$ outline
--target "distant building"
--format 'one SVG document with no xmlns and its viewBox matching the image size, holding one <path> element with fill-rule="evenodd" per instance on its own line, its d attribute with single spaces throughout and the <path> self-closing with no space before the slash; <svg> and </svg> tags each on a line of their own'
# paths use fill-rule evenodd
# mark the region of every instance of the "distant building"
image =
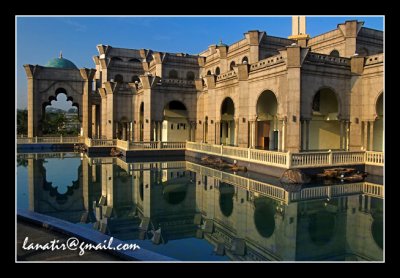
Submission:
<svg viewBox="0 0 400 278">
<path fill-rule="evenodd" d="M 45 66 L 24 65 L 28 80 L 28 136 L 41 136 L 41 125 L 40 120 L 43 116 L 43 105 L 54 99 L 58 93 L 64 93 L 78 107 L 84 136 L 91 137 L 116 138 L 137 141 L 194 141 L 284 151 L 319 150 L 383 150 L 384 139 L 383 120 L 383 77 L 384 73 L 383 32 L 363 27 L 363 22 L 353 21 L 338 24 L 337 29 L 311 38 L 306 35 L 305 17 L 294 17 L 292 37 L 284 38 L 269 36 L 266 32 L 255 30 L 248 31 L 242 40 L 230 45 L 220 43 L 210 46 L 200 54 L 169 53 L 143 49 L 137 50 L 98 45 L 99 54 L 93 57 L 96 69 L 79 69 L 70 61 L 62 57 L 54 59 Z"/>
</svg>

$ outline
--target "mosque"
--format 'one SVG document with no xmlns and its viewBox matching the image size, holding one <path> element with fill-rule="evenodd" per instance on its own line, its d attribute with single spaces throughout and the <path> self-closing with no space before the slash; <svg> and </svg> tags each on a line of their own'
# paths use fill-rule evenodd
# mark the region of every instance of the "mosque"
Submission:
<svg viewBox="0 0 400 278">
<path fill-rule="evenodd" d="M 363 22 L 353 20 L 338 24 L 336 29 L 310 38 L 306 31 L 306 20 L 304 16 L 293 16 L 292 21 L 292 35 L 287 38 L 271 36 L 265 31 L 251 30 L 245 33 L 242 39 L 230 45 L 220 42 L 195 55 L 183 53 L 169 53 L 146 49 L 117 48 L 107 45 L 97 45 L 98 54 L 93 57 L 95 69 L 80 68 L 61 55 L 44 65 L 24 65 L 28 82 L 28 137 L 41 136 L 45 109 L 61 92 L 77 107 L 81 125 L 81 135 L 88 138 L 120 139 L 127 141 L 190 141 L 287 152 L 327 150 L 365 150 L 384 151 L 384 111 L 383 107 L 384 75 L 383 32 L 363 27 Z"/>
</svg>

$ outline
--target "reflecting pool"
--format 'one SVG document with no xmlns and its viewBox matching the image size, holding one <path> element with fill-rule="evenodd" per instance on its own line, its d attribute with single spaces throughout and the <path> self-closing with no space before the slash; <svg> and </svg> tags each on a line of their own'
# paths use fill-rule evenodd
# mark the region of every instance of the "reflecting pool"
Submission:
<svg viewBox="0 0 400 278">
<path fill-rule="evenodd" d="M 276 178 L 250 173 L 238 174 L 216 170 L 202 165 L 195 161 L 136 162 L 128 163 L 118 158 L 90 158 L 71 153 L 56 154 L 23 154 L 18 157 L 17 180 L 17 206 L 85 226 L 89 229 L 95 229 L 127 242 L 137 243 L 141 247 L 179 260 L 192 261 L 319 261 L 363 260 L 383 261 L 383 186 L 376 183 L 366 182 L 347 184 L 318 185 L 295 189 L 282 187 Z"/>
</svg>

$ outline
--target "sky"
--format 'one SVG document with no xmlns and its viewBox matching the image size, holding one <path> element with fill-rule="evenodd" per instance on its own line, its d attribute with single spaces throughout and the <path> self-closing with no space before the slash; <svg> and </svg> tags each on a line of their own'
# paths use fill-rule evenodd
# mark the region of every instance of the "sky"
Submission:
<svg viewBox="0 0 400 278">
<path fill-rule="evenodd" d="M 229 45 L 244 38 L 244 33 L 250 30 L 256 30 L 265 31 L 268 35 L 288 38 L 291 33 L 291 16 L 274 17 L 268 16 L 234 17 L 232 16 L 218 17 L 97 17 L 24 17 L 18 16 L 16 20 L 16 73 L 17 77 L 16 92 L 17 108 L 27 108 L 27 82 L 23 64 L 44 65 L 51 59 L 59 56 L 61 50 L 63 57 L 72 61 L 79 68 L 95 68 L 92 57 L 98 53 L 95 45 L 102 44 L 117 47 L 136 49 L 151 49 L 157 51 L 165 52 L 197 54 L 207 49 L 209 45 L 221 42 Z M 306 16 L 306 31 L 312 37 L 337 28 L 337 24 L 350 20 L 364 21 L 364 27 L 381 30 L 384 28 L 384 16 L 354 16 L 328 17 Z M 65 109 L 71 108 L 71 104 L 65 104 L 65 100 L 52 103 L 54 107 Z"/>
</svg>

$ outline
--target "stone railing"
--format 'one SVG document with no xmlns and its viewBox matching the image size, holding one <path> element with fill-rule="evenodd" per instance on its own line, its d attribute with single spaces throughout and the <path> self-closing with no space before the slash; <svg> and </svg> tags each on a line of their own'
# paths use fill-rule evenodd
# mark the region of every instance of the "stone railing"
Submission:
<svg viewBox="0 0 400 278">
<path fill-rule="evenodd" d="M 367 194 L 367 195 L 380 198 L 384 198 L 384 187 L 381 185 L 376 184 L 367 182 L 364 182 L 363 185 L 363 193 Z"/>
<path fill-rule="evenodd" d="M 59 137 L 23 137 L 17 138 L 17 144 L 44 144 L 42 143 L 49 144 L 53 143 L 56 144 L 67 144 L 80 143 L 84 143 L 85 138 L 81 137 L 65 137 L 61 136 Z"/>
<path fill-rule="evenodd" d="M 178 79 L 162 79 L 161 82 L 162 85 L 167 85 L 184 86 L 189 86 L 191 87 L 195 85 L 195 81 L 194 80 Z"/>
<path fill-rule="evenodd" d="M 63 159 L 65 158 L 69 158 L 80 157 L 81 155 L 81 153 L 75 153 L 55 152 L 51 152 L 49 153 L 18 153 L 17 156 L 18 158 L 23 159 L 33 159 L 37 160 L 38 159 L 57 158 Z"/>
<path fill-rule="evenodd" d="M 365 154 L 365 163 L 369 165 L 374 165 L 383 166 L 384 164 L 384 153 L 382 152 L 366 151 Z"/>
<path fill-rule="evenodd" d="M 129 148 L 129 141 L 126 141 L 118 139 L 116 141 L 116 147 L 117 147 L 124 150 L 128 150 Z"/>
<path fill-rule="evenodd" d="M 117 140 L 115 139 L 92 139 L 88 138 L 88 140 L 84 143 L 89 147 L 112 147 L 116 146 L 117 142 Z"/>
<path fill-rule="evenodd" d="M 246 148 L 234 147 L 219 145 L 214 145 L 195 142 L 186 142 L 186 149 L 212 155 L 241 160 L 279 167 L 288 169 L 293 168 L 319 167 L 324 166 L 332 166 L 366 164 L 381 166 L 383 166 L 383 153 L 377 152 L 366 152 L 362 151 L 346 152 L 342 151 L 336 152 L 315 152 L 297 153 L 270 151 Z"/>
<path fill-rule="evenodd" d="M 277 166 L 278 167 L 287 168 L 287 159 L 288 153 L 259 150 L 247 148 L 232 147 L 228 146 L 206 144 L 194 142 L 186 142 L 186 149 L 200 152 L 212 155 L 220 156 L 235 159 L 243 160 L 251 162 L 256 162 L 261 164 Z"/>
<path fill-rule="evenodd" d="M 383 63 L 384 59 L 384 57 L 383 53 L 380 53 L 380 54 L 369 56 L 368 55 L 365 59 L 365 65 L 367 65 L 365 66 L 379 63 Z"/>
<path fill-rule="evenodd" d="M 283 57 L 279 55 L 280 56 L 273 56 L 262 60 L 256 63 L 250 65 L 250 71 L 252 71 L 256 70 L 270 66 L 281 63 L 284 63 L 284 61 Z"/>
<path fill-rule="evenodd" d="M 309 53 L 307 56 L 306 60 L 309 61 L 321 63 L 327 63 L 339 65 L 350 66 L 350 59 L 341 57 L 335 57 L 323 54 L 315 53 Z"/>
<path fill-rule="evenodd" d="M 217 76 L 217 81 L 223 81 L 221 80 L 231 79 L 236 77 L 236 74 L 234 70 L 230 70 L 232 71 L 229 71 L 225 73 L 221 74 Z"/>
<path fill-rule="evenodd" d="M 130 142 L 129 145 L 129 150 L 148 150 L 167 149 L 176 149 L 174 150 L 181 149 L 185 149 L 186 147 L 186 142 L 164 142 L 156 141 L 154 142 Z"/>
</svg>

